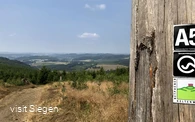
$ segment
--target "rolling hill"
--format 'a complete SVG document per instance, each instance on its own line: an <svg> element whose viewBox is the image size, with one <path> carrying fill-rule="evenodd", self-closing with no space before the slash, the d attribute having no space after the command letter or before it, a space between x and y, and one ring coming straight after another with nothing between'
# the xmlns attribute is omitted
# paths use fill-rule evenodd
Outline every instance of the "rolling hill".
<svg viewBox="0 0 195 122"><path fill-rule="evenodd" d="M17 78L18 80L24 78L29 77L31 73L32 74L35 70L36 72L36 68L31 67L31 66L21 62L20 61L12 60L6 58L0 57L0 81L4 81L5 82L9 81L11 84L11 81L16 81Z"/></svg>
<svg viewBox="0 0 195 122"><path fill-rule="evenodd" d="M178 99L185 100L195 100L195 87L191 86L186 86L188 87L179 88L177 91L178 95Z"/></svg>
<svg viewBox="0 0 195 122"><path fill-rule="evenodd" d="M30 69L35 69L33 68L29 65L25 63L15 60L11 60L7 58L1 57L0 58L0 69L5 68L22 68L27 69L25 68Z"/></svg>
<svg viewBox="0 0 195 122"><path fill-rule="evenodd" d="M8 59L13 59L15 63L11 63L13 64L22 64L20 62L22 62L26 64L39 69L43 66L45 66L50 69L53 70L64 70L69 71L82 70L93 69L93 68L97 69L98 65L105 65L114 66L114 67L119 65L128 67L129 65L129 55L127 54L111 54L107 53L103 54L99 53L95 54L88 53L78 54L74 53L70 53L68 54L0 54L0 56L3 55L3 57L10 58ZM18 62L16 63L16 59L18 61L20 61ZM10 61L6 60L7 63Z"/></svg>

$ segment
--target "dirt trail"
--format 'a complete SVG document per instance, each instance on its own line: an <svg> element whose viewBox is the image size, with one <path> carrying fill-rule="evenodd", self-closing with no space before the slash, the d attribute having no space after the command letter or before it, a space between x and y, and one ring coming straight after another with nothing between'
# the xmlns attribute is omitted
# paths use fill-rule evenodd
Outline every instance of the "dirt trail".
<svg viewBox="0 0 195 122"><path fill-rule="evenodd" d="M10 108L11 107L19 106L26 105L24 106L35 105L39 105L41 102L41 98L45 91L44 88L44 86L42 86L35 88L31 88L25 89L21 91L17 91L13 92L1 99L0 100L0 121L3 122L32 122L29 120L33 115L33 113L27 112L21 112L21 113L13 111L15 112L12 112Z"/></svg>

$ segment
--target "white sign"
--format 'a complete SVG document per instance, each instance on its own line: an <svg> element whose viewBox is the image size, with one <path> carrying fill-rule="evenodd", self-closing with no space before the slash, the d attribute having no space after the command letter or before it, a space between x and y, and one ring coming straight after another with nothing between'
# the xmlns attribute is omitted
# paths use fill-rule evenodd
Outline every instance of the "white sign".
<svg viewBox="0 0 195 122"><path fill-rule="evenodd" d="M173 78L173 102L176 103L180 103L195 104L195 78Z"/></svg>

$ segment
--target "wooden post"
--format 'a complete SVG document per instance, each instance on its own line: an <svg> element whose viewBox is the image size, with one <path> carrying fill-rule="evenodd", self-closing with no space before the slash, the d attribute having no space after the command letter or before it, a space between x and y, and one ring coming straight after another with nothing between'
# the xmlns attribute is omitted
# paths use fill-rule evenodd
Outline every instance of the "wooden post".
<svg viewBox="0 0 195 122"><path fill-rule="evenodd" d="M131 32L130 71L130 99L129 122L195 122L195 105L173 104L173 79L172 75L173 73L172 63L173 51L172 49L173 45L173 24L186 24L195 23L195 1L191 0L132 0L132 17Z"/></svg>
<svg viewBox="0 0 195 122"><path fill-rule="evenodd" d="M62 76L60 76L60 81L62 81Z"/></svg>

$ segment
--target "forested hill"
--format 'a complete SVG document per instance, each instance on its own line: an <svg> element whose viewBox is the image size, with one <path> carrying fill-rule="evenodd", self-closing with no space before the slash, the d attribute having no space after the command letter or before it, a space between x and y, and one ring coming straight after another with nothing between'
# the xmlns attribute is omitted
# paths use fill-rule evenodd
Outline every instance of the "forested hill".
<svg viewBox="0 0 195 122"><path fill-rule="evenodd" d="M7 58L1 57L0 58L0 69L4 68L8 68L10 71L11 69L10 68L16 68L31 69L35 69L31 67L31 66L19 61L15 60L11 60Z"/></svg>
<svg viewBox="0 0 195 122"><path fill-rule="evenodd" d="M0 81L2 81L7 82L12 84L13 82L18 85L22 84L21 79L24 78L30 78L30 75L32 78L32 74L34 74L37 70L26 64L19 61L7 59L7 58L0 57Z"/></svg>
<svg viewBox="0 0 195 122"><path fill-rule="evenodd" d="M18 85L24 85L26 80L34 84L44 84L49 83L55 81L61 81L59 80L66 81L74 81L73 87L74 86L75 88L77 84L80 84L80 82L91 81L102 81L107 80L105 81L121 82L123 81L128 82L128 72L130 70L126 67L117 68L114 70L105 71L102 65L101 69L99 66L99 70L86 70L85 67L81 70L77 70L67 71L67 67L63 68L65 69L60 71L50 69L45 66L40 67L40 69L31 67L31 66L22 62L16 60L12 60L7 58L0 57L0 84L2 83ZM81 67L85 64L90 65L97 62L82 62L82 66L79 61L73 61L72 63L68 65L63 65L66 66L71 66L71 65L79 67L80 65Z"/></svg>

